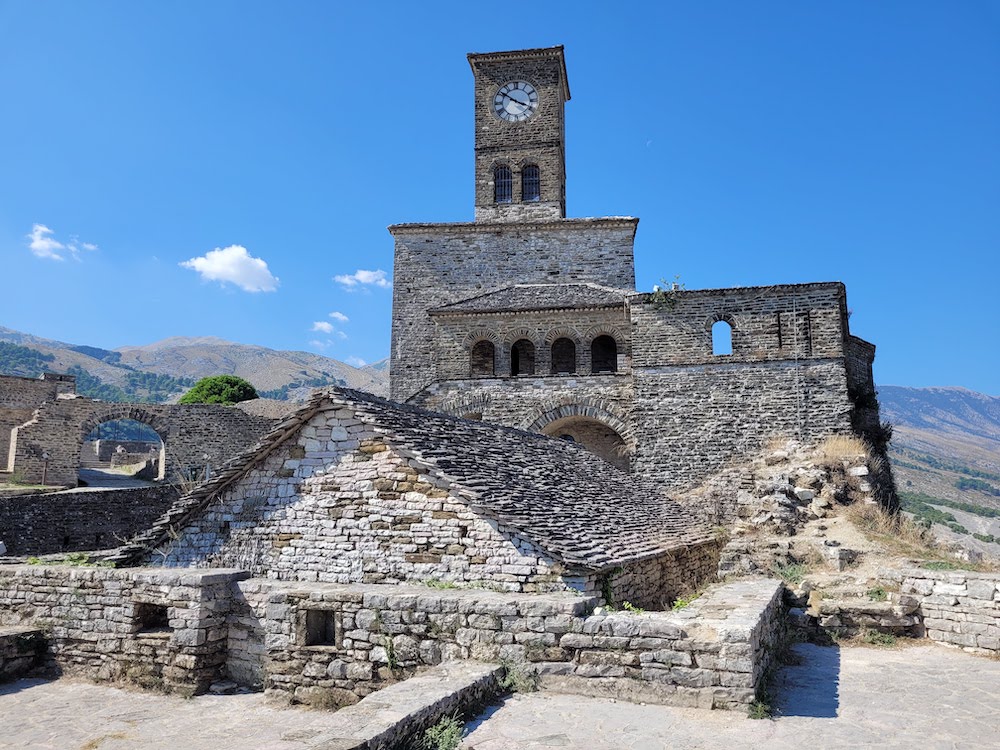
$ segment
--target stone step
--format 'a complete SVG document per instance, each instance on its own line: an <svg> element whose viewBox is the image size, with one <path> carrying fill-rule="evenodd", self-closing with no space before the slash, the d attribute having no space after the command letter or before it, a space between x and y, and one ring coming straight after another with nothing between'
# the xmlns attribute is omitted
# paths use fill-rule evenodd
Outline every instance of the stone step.
<svg viewBox="0 0 1000 750"><path fill-rule="evenodd" d="M499 681L503 668L498 665L471 661L457 661L441 664L413 677L380 690L366 697L356 704L339 709L333 717L332 726L310 741L310 750L386 750L404 746L404 742L438 722L442 718L489 701L500 692Z"/></svg>

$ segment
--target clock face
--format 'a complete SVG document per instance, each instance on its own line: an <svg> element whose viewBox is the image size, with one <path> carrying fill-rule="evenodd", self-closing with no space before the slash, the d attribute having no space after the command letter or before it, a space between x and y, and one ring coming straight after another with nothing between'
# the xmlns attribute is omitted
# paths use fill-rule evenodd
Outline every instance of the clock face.
<svg viewBox="0 0 1000 750"><path fill-rule="evenodd" d="M531 84L521 81L512 81L499 88L493 99L493 108L496 115L507 122L518 122L525 121L534 114L538 106L538 93Z"/></svg>

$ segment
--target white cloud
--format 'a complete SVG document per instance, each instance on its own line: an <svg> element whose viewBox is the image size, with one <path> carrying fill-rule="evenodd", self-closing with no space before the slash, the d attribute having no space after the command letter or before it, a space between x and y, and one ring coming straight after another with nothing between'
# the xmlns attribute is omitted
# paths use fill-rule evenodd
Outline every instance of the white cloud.
<svg viewBox="0 0 1000 750"><path fill-rule="evenodd" d="M309 341L309 345L317 349L321 350L325 350L331 346L333 342L329 341L325 341L319 340L314 339Z"/></svg>
<svg viewBox="0 0 1000 750"><path fill-rule="evenodd" d="M344 361L348 364L353 366L357 368L363 367L368 364L365 360L355 356L348 356Z"/></svg>
<svg viewBox="0 0 1000 750"><path fill-rule="evenodd" d="M276 290L280 280L272 275L264 259L252 257L244 246L232 245L225 248L217 248L201 256L179 263L180 266L194 270L205 280L231 283L248 292L271 292Z"/></svg>
<svg viewBox="0 0 1000 750"><path fill-rule="evenodd" d="M391 288L392 284L386 277L386 272L380 269L376 270L369 270L359 269L354 274L348 275L338 275L333 277L334 281L342 286L348 291L354 291L360 288L371 286L382 288Z"/></svg>
<svg viewBox="0 0 1000 750"><path fill-rule="evenodd" d="M333 333L334 329L333 325L331 323L323 321L314 321L311 330L321 332L328 334Z"/></svg>
<svg viewBox="0 0 1000 750"><path fill-rule="evenodd" d="M27 237L30 241L28 247L36 257L62 261L68 256L80 261L80 252L81 248L88 251L96 251L99 247L93 243L81 242L75 237L64 243L55 239L53 230L43 224L35 223Z"/></svg>
<svg viewBox="0 0 1000 750"><path fill-rule="evenodd" d="M349 320L348 316L338 311L333 312L329 313L329 317L340 322L348 322Z"/></svg>

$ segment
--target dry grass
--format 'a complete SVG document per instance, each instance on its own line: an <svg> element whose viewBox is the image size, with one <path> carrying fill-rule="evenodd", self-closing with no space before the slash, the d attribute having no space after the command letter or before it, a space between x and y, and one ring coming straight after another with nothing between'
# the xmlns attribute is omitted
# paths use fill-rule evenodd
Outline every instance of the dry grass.
<svg viewBox="0 0 1000 750"><path fill-rule="evenodd" d="M853 435L830 435L818 446L818 452L826 462L844 461L850 459L855 459L868 456L869 452L865 442Z"/></svg>
<svg viewBox="0 0 1000 750"><path fill-rule="evenodd" d="M862 503L854 503L846 508L844 513L849 520L868 537L908 555L915 555L939 554L936 541L928 529L902 514L892 514L877 505Z"/></svg>

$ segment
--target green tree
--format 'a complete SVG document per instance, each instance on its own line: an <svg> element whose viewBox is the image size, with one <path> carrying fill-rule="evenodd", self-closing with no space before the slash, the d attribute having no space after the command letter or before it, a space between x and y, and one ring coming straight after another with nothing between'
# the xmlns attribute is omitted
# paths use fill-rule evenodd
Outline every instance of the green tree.
<svg viewBox="0 0 1000 750"><path fill-rule="evenodd" d="M231 375L220 375L201 378L178 402L182 404L196 404L200 403L215 404L231 404L256 398L258 395L253 385L241 378Z"/></svg>

